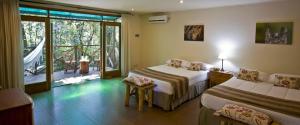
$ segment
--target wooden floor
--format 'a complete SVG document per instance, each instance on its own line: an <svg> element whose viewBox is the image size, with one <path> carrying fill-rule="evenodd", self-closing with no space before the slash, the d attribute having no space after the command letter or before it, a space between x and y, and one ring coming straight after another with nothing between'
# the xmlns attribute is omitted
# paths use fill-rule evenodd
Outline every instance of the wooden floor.
<svg viewBox="0 0 300 125"><path fill-rule="evenodd" d="M199 97L182 105L174 111L167 112L157 107L149 108L145 105L144 112L138 112L136 109L136 104L133 98L131 100L130 107L124 107L124 92L125 88L119 77L118 79L88 81L83 84L62 86L54 88L50 91L38 94L32 95L34 102L34 117L35 125L198 125L199 103Z"/></svg>

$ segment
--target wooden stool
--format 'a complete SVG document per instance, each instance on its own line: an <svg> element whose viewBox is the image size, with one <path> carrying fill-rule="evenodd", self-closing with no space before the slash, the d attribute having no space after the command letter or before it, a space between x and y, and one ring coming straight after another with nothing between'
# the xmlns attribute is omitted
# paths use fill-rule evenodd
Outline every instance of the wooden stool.
<svg viewBox="0 0 300 125"><path fill-rule="evenodd" d="M143 86L139 86L135 84L130 82L124 81L125 85L126 85L125 102L125 106L129 106L129 100L131 95L137 95L135 96L139 98L136 98L138 103L138 111L142 111L143 109L144 102L145 96L145 92L147 92L146 99L146 100L148 103L148 107L152 107L153 97L153 89L156 85L155 84L151 84ZM131 86L133 91L134 90L136 92L131 92Z"/></svg>

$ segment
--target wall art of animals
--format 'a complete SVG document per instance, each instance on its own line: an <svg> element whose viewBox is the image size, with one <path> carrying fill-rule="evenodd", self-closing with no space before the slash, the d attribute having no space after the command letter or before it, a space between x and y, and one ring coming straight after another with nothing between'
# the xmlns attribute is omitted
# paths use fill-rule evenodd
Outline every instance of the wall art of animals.
<svg viewBox="0 0 300 125"><path fill-rule="evenodd" d="M204 25L186 25L184 28L184 40L187 41L204 41Z"/></svg>
<svg viewBox="0 0 300 125"><path fill-rule="evenodd" d="M256 36L255 41L256 43L267 44L285 44L289 45L292 44L293 28L293 22L274 22L270 23L257 23L256 26Z"/></svg>

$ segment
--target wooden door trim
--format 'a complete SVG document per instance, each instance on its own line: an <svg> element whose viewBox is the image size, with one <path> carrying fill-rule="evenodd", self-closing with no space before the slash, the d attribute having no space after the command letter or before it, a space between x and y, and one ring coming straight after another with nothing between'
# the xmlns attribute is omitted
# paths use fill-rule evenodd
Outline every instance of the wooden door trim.
<svg viewBox="0 0 300 125"><path fill-rule="evenodd" d="M35 93L36 93L49 90L51 89L51 61L50 63L51 57L51 53L50 36L51 36L50 31L50 20L48 17L44 17L28 16L22 15L21 17L21 21L27 21L40 22L44 22L45 24L45 36L46 58L46 81L44 82L40 82L32 84L29 84L25 85L25 92L30 94Z"/></svg>
<svg viewBox="0 0 300 125"><path fill-rule="evenodd" d="M102 36L102 46L101 44L102 52L102 57L101 57L103 61L102 60L102 64L101 77L105 79L106 78L120 77L121 75L121 55L122 57L121 50L121 41L122 43L121 36L121 23L115 22L102 22L102 30L103 28L102 34L103 38ZM119 28L119 41L120 39L119 44L119 69L114 71L106 71L106 61L105 59L106 55L105 51L106 53L106 37L105 33L106 29L106 26L118 26Z"/></svg>

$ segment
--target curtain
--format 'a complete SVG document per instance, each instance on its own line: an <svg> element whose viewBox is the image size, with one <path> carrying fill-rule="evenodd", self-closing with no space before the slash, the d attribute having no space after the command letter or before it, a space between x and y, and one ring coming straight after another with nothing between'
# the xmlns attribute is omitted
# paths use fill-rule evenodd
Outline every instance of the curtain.
<svg viewBox="0 0 300 125"><path fill-rule="evenodd" d="M23 71L23 62L22 47L22 43L20 40L20 17L18 8L19 6L18 0L0 0L0 55L0 85L1 89L16 88L24 88Z"/></svg>
<svg viewBox="0 0 300 125"><path fill-rule="evenodd" d="M126 76L128 73L130 67L129 63L130 65L129 46L129 21L130 15L126 14L123 14L122 16L121 33L121 40L122 38L121 45L121 70L122 76Z"/></svg>

